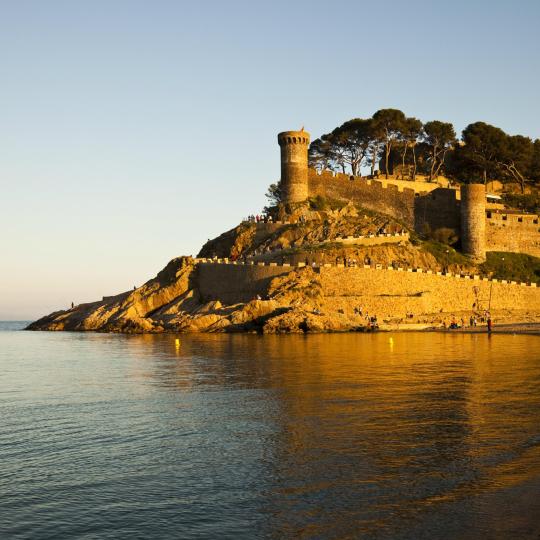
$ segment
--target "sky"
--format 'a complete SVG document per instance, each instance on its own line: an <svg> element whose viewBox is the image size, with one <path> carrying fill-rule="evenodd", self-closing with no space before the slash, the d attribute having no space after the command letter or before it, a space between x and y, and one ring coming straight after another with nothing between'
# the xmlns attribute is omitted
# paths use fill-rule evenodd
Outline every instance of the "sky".
<svg viewBox="0 0 540 540"><path fill-rule="evenodd" d="M470 122L482 120L512 133L540 138L540 4L537 0L489 1L292 1L74 0L0 0L0 320L31 320L67 306L122 292L145 282L177 255L196 255L203 242L237 225L244 216L261 211L267 186L279 179L278 132L303 127L315 138L353 117L368 117L381 108L398 108L425 121L436 119L452 122L459 133Z"/></svg>

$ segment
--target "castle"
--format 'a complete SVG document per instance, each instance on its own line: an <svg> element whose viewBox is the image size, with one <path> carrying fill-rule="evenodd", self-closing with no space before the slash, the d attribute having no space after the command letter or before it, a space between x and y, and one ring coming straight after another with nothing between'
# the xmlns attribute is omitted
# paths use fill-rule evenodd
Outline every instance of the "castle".
<svg viewBox="0 0 540 540"><path fill-rule="evenodd" d="M461 251L477 263L486 260L486 251L503 251L529 254L540 258L540 239L539 216L506 210L500 205L486 203L486 190L484 184L464 184L458 189L443 187L435 183L390 179L371 179L326 171L320 173L308 166L308 150L311 136L304 129L300 131L286 131L278 134L278 141L281 151L281 183L284 203L290 206L303 202L310 197L320 196L338 200L355 202L368 209L392 216L420 234L444 228L453 230L461 238Z"/></svg>

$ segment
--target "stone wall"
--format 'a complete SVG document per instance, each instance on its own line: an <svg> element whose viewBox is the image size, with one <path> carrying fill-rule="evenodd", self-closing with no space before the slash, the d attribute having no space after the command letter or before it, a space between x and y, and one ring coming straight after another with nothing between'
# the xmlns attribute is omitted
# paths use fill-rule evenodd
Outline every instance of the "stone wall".
<svg viewBox="0 0 540 540"><path fill-rule="evenodd" d="M392 179L369 180L362 177L352 177L342 174L334 174L326 170L320 174L309 168L309 195L356 202L368 209L395 217L409 227L422 234L442 228L452 229L460 237L462 232L460 191L450 188L443 188L434 184ZM497 213L488 211L485 226L485 247L487 251L498 251L524 253L540 257L540 228L538 216ZM481 214L476 207L466 215L476 223L475 231L483 229L477 224Z"/></svg>
<svg viewBox="0 0 540 540"><path fill-rule="evenodd" d="M266 294L270 283L273 278L290 272L292 267L283 265L256 263L252 265L241 265L222 263L198 263L196 273L196 282L204 301L219 300L228 304L243 302L247 302L255 298L258 294L262 295Z"/></svg>
<svg viewBox="0 0 540 540"><path fill-rule="evenodd" d="M459 192L453 189L441 188L437 188L428 193L419 194L415 197L414 212L414 228L418 233L423 234L435 231L442 228L448 228L454 230L457 235L460 235L461 226Z"/></svg>
<svg viewBox="0 0 540 540"><path fill-rule="evenodd" d="M326 265L314 268L320 275L327 307L337 309L350 309L352 303L370 312L383 316L403 317L410 310L416 315L446 313L487 308L491 297L491 310L527 310L540 311L540 289L534 284L511 283L472 276L445 275L413 269L390 270L367 267L346 268L338 265ZM247 302L258 295L265 296L272 278L285 274L298 267L271 264L247 265L227 263L207 263L199 262L197 270L197 284L205 302L217 299L225 303Z"/></svg>
<svg viewBox="0 0 540 540"><path fill-rule="evenodd" d="M384 184L380 181L338 174L334 175L326 170L319 174L314 170L309 168L309 196L320 196L338 200L354 201L368 209L390 215L410 227L414 227L414 206L415 190L401 187L393 184Z"/></svg>
<svg viewBox="0 0 540 540"><path fill-rule="evenodd" d="M364 310L384 316L393 316L402 317L409 311L416 315L459 312L488 308L491 293L491 310L540 310L540 289L526 285L512 284L472 277L466 278L454 275L441 275L417 271L377 270L361 268L333 268L321 268L321 278L326 297L330 299L335 307L348 304L352 297Z"/></svg>
<svg viewBox="0 0 540 540"><path fill-rule="evenodd" d="M384 179L372 180L361 177L355 177L324 171L320 174L313 169L309 169L309 196L321 196L339 200L353 201L368 209L392 216L418 232L422 233L426 232L426 225L431 231L443 227L452 228L459 234L460 227L459 198L459 192L454 189L441 187L434 183L416 182L392 179Z"/></svg>
<svg viewBox="0 0 540 540"><path fill-rule="evenodd" d="M489 213L486 222L486 249L489 251L500 251L507 252L524 253L538 257L540 257L540 228L539 217L535 215L524 215L497 213Z"/></svg>

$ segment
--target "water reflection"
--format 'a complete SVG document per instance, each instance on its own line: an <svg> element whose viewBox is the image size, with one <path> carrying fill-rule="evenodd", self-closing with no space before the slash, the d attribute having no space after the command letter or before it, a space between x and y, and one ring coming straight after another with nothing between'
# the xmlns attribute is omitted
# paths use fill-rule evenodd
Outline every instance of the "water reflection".
<svg viewBox="0 0 540 540"><path fill-rule="evenodd" d="M265 530L283 536L378 534L398 535L449 506L453 524L456 516L470 527L478 527L476 510L469 502L540 477L540 341L534 336L468 336L411 334L335 336L208 336L182 339L181 349L174 352L176 361L151 374L164 386L193 391L240 389L263 391L264 417L256 419L272 429L272 436L264 438L264 460L269 467L261 510L265 516ZM144 336L133 339L131 344L156 358L175 345L170 336Z"/></svg>
<svg viewBox="0 0 540 540"><path fill-rule="evenodd" d="M43 386L41 393L26 393L15 373L11 384L33 408L49 387L69 405L65 415L88 434L85 444L99 436L107 442L92 445L93 475L115 478L109 500L118 502L119 493L130 501L128 526L123 506L107 515L116 537L128 537L130 528L162 537L216 537L419 538L538 537L540 473L540 339L533 336L418 334L380 334L364 335L278 336L187 336L157 335L133 336L73 335L51 336L55 353L40 362L48 371L39 372L32 384ZM86 511L104 504L104 491L95 500L91 487L82 483L78 494L85 499ZM63 347L78 352L70 364L57 352ZM92 418L77 403L96 404ZM46 374L54 368L62 375L62 385ZM12 412L31 424L23 411ZM55 518L65 520L66 514L59 509ZM29 357L28 366L41 370ZM74 483L82 472L73 470ZM94 520L103 519L96 509Z"/></svg>

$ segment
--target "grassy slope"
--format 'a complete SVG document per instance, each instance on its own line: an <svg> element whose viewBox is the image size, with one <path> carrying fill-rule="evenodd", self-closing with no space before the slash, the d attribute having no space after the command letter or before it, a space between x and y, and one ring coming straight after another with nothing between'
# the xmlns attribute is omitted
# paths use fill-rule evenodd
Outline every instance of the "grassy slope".
<svg viewBox="0 0 540 540"><path fill-rule="evenodd" d="M540 282L540 258L524 254L504 252L488 252L486 262L480 266L482 272L489 275L492 271L494 278L510 280L521 282Z"/></svg>

